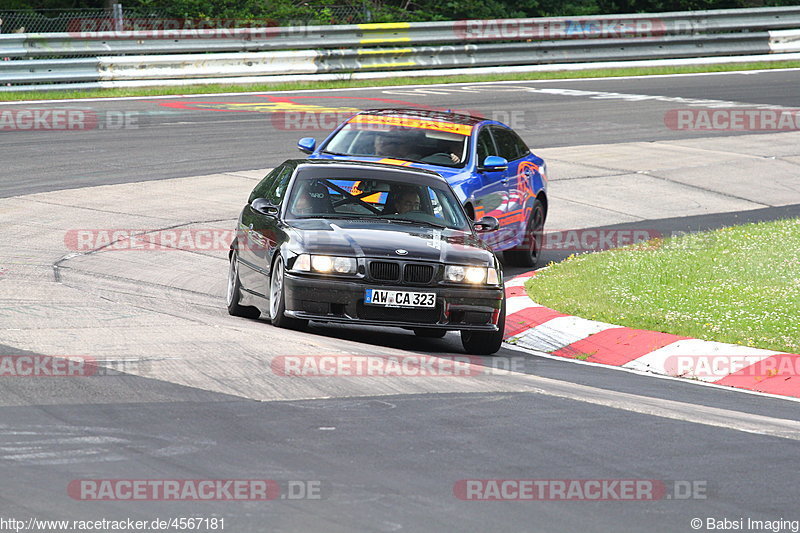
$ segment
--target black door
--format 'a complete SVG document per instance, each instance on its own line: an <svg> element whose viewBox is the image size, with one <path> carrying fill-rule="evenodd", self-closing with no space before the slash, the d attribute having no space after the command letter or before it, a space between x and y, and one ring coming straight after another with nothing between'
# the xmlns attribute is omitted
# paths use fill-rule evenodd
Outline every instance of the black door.
<svg viewBox="0 0 800 533"><path fill-rule="evenodd" d="M266 298L268 294L269 280L272 259L277 247L285 238L278 214L295 167L285 164L278 167L265 178L252 192L249 203L243 210L239 235L240 278L243 289ZM252 206L256 199L265 199L277 209L275 215L261 213Z"/></svg>

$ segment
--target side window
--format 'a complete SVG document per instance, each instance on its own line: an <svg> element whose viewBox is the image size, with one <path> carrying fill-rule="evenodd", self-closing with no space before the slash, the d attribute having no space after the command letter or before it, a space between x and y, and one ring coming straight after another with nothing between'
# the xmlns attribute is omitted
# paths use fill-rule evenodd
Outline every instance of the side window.
<svg viewBox="0 0 800 533"><path fill-rule="evenodd" d="M265 197L275 205L279 205L283 199L294 170L294 166L284 166L269 188Z"/></svg>
<svg viewBox="0 0 800 533"><path fill-rule="evenodd" d="M518 156L516 157L520 158L529 156L531 153L530 149L526 143L513 131L507 130L511 135L515 142L517 147Z"/></svg>
<svg viewBox="0 0 800 533"><path fill-rule="evenodd" d="M499 153L497 155L501 156L509 161L513 161L525 156L521 149L520 144L524 145L517 135L508 129L493 126L492 131L497 147ZM529 152L526 147L525 152Z"/></svg>
<svg viewBox="0 0 800 533"><path fill-rule="evenodd" d="M434 189L428 188L432 211L434 216L438 218L445 218L442 206Z"/></svg>
<svg viewBox="0 0 800 533"><path fill-rule="evenodd" d="M493 155L497 155L490 132L488 128L482 128L478 135L476 148L477 152L477 165L481 166L486 157Z"/></svg>
<svg viewBox="0 0 800 533"><path fill-rule="evenodd" d="M251 193L248 203L250 203L257 198L265 198L274 181L284 168L282 165L274 169L258 183Z"/></svg>

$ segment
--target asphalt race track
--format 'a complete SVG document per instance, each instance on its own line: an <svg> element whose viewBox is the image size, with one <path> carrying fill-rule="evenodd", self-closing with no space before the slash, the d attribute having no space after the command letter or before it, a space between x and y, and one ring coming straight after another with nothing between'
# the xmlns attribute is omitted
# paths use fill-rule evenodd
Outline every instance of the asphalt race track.
<svg viewBox="0 0 800 533"><path fill-rule="evenodd" d="M67 188L188 176L268 167L299 154L294 145L301 136L323 137L331 128L320 131L291 129L297 121L290 121L288 126L266 109L268 103L275 109L282 108L263 95L150 99L78 103L0 105L0 109L39 107L81 109L98 114L98 127L50 136L47 131L0 131L4 170L0 183L0 197ZM346 108L389 107L395 105L418 105L476 112L502 120L515 128L533 149L626 142L646 142L729 136L731 132L694 132L670 129L663 124L666 111L688 107L682 103L635 99L635 94L720 101L793 108L798 105L800 71L775 72L588 81L519 82L481 86L475 91L448 91L437 87L384 89L362 89L293 93L297 104L321 105L346 114ZM542 90L575 90L628 95L627 99L600 95L593 97L519 91L509 87L532 87ZM244 106L223 105L213 109L198 107L200 102L209 107L219 102ZM273 100L291 99L291 95L274 93ZM335 115L326 117L327 123L336 124ZM303 108L283 106L290 111ZM128 121L132 127L120 129Z"/></svg>
<svg viewBox="0 0 800 533"><path fill-rule="evenodd" d="M71 110L80 129L0 131L0 358L13 355L90 357L99 366L90 377L0 377L0 530L5 519L101 520L167 520L184 517L224 520L224 530L235 532L489 532L708 532L711 521L800 521L795 465L800 457L800 414L794 401L528 355L505 348L493 358L472 359L471 375L427 377L285 377L275 366L285 356L424 356L442 360L462 354L457 334L425 340L401 330L313 325L305 332L277 330L264 321L233 318L224 309L225 249L97 251L78 247L70 236L80 229L229 230L247 195L266 169L300 153L293 147L300 136L322 137L349 108L425 106L481 113L511 124L549 165L551 201L548 231L644 230L666 234L800 215L800 133L796 131L691 131L674 127L675 110L800 109L800 70L655 78L404 87L311 92L0 104L0 112ZM274 480L281 491L269 501L155 501L139 498L93 502L73 489L82 480ZM575 480L650 483L663 488L656 498L591 498L575 501L470 501L463 489L472 480L551 480L571 486ZM547 249L543 261L559 260L575 250ZM40 530L81 531L74 525ZM314 120L300 113L317 110Z"/></svg>

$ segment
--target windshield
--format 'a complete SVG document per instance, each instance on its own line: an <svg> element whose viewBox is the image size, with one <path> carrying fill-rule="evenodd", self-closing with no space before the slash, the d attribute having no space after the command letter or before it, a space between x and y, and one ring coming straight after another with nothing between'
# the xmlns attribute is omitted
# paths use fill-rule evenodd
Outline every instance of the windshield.
<svg viewBox="0 0 800 533"><path fill-rule="evenodd" d="M448 167L463 167L467 162L469 134L451 131L444 131L447 125L441 124L442 129L432 129L404 126L391 126L383 124L361 123L350 123L337 132L324 148L323 152L338 155L344 155L389 158L419 162ZM469 127L465 126L461 128L466 131Z"/></svg>
<svg viewBox="0 0 800 533"><path fill-rule="evenodd" d="M469 231L470 226L461 206L452 191L448 187L428 184L417 184L381 178L366 178L361 177L345 178L338 177L332 178L298 175L289 194L287 218L340 218L397 220L465 231Z"/></svg>

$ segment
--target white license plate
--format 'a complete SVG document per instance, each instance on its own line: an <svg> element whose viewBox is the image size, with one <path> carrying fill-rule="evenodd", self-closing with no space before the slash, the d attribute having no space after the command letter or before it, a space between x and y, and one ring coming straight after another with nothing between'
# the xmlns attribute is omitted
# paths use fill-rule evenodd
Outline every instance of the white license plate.
<svg viewBox="0 0 800 533"><path fill-rule="evenodd" d="M389 307L430 308L435 307L436 293L430 293L399 291L382 290L378 289L366 289L365 296L365 304Z"/></svg>

